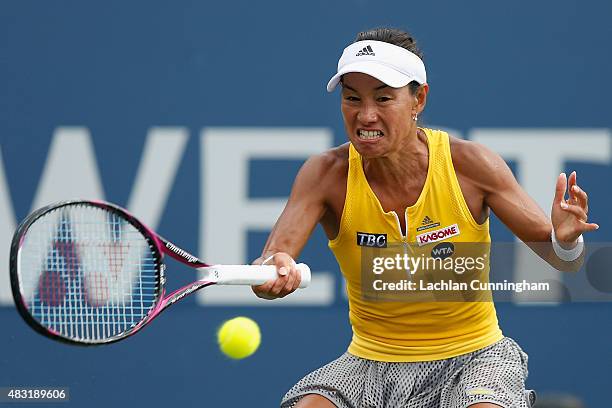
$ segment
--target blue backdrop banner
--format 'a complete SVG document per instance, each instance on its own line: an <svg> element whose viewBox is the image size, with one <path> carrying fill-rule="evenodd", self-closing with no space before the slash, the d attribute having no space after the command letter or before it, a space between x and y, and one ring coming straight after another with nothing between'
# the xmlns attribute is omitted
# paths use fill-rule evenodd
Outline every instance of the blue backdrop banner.
<svg viewBox="0 0 612 408"><path fill-rule="evenodd" d="M50 202L74 198L102 198L125 207L162 235L213 263L247 263L259 255L271 227L282 210L299 167L309 156L346 142L337 93L327 94L325 87L341 53L359 31L378 26L394 26L412 31L425 55L430 92L422 123L486 145L506 158L520 183L547 213L550 209L557 174L577 170L580 185L589 193L591 219L601 227L586 240L612 242L612 217L606 205L612 198L607 181L612 174L611 121L609 96L612 92L611 3L605 1L421 2L357 0L292 2L231 0L223 2L15 1L4 1L0 17L0 248L0 387L69 387L72 406L102 407L132 404L152 406L274 406L297 379L344 352L351 338L344 284L323 232L318 227L299 259L313 267L313 287L279 301L269 302L254 298L249 288L210 288L176 306L132 339L109 346L85 348L64 345L39 336L22 322L13 305L8 274L9 245L17 224L32 210ZM520 299L497 306L503 333L516 339L530 356L529 386L542 394L560 392L575 395L589 407L607 406L609 398L612 327L610 302L576 303L522 304ZM239 315L253 317L262 327L263 343L255 356L236 362L221 355L215 342L216 328L226 319ZM194 271L169 261L169 283L173 288L197 278ZM491 220L493 241L514 241L513 235L495 217ZM531 275L528 268L514 268L511 272L517 280Z"/></svg>

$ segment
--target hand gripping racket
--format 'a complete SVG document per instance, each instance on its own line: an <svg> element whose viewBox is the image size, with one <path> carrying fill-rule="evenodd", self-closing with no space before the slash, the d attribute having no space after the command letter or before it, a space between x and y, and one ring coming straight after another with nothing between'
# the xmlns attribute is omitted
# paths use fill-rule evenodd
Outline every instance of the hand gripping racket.
<svg viewBox="0 0 612 408"><path fill-rule="evenodd" d="M209 265L156 234L124 209L109 203L98 201L66 201L44 207L29 215L19 226L13 238L10 257L11 286L17 309L26 322L38 332L53 339L74 344L89 345L106 344L126 338L136 333L172 304L204 287L217 284L257 285L278 277L275 266L243 265ZM164 254L200 271L204 277L167 295L165 289L165 275ZM311 275L307 264L297 264L301 277L301 289L309 285Z"/></svg>

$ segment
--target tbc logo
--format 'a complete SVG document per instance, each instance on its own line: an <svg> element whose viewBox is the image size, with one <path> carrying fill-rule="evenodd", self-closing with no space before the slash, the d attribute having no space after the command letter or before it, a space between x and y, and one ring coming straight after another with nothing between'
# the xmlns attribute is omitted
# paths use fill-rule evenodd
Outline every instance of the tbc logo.
<svg viewBox="0 0 612 408"><path fill-rule="evenodd" d="M357 245L362 246L383 248L387 248L387 234L381 234L369 233L357 232Z"/></svg>
<svg viewBox="0 0 612 408"><path fill-rule="evenodd" d="M417 242L420 247L424 245L442 240L451 237L456 236L460 234L459 229L457 223L452 225L444 228L419 235L417 235Z"/></svg>

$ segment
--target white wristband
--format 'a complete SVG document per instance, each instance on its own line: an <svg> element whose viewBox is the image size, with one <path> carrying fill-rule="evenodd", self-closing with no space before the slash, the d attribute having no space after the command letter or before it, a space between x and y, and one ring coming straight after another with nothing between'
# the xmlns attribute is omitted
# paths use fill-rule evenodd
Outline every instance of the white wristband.
<svg viewBox="0 0 612 408"><path fill-rule="evenodd" d="M554 252L558 257L564 261L569 262L576 260L582 253L584 249L584 240L582 235L579 236L577 240L577 245L572 249L568 250L563 248L559 245L555 235L554 228L551 233L551 240Z"/></svg>

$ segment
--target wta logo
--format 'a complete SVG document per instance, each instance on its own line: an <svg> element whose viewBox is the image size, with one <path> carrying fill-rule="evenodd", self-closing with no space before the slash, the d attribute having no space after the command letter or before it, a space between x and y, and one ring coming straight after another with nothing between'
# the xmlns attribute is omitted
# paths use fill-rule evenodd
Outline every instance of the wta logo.
<svg viewBox="0 0 612 408"><path fill-rule="evenodd" d="M438 230L431 231L427 233L421 234L416 236L416 239L419 246L422 246L431 243L443 240L460 234L459 228L457 224L452 225Z"/></svg>

